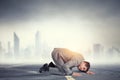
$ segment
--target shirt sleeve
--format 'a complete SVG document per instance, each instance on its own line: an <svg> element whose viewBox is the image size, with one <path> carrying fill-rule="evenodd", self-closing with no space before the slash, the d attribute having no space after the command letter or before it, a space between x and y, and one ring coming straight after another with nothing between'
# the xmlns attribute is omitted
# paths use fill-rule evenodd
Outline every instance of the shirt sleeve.
<svg viewBox="0 0 120 80"><path fill-rule="evenodd" d="M72 75L73 72L70 68L74 66L74 61L71 60L69 61L63 65L63 70L64 70L66 75Z"/></svg>

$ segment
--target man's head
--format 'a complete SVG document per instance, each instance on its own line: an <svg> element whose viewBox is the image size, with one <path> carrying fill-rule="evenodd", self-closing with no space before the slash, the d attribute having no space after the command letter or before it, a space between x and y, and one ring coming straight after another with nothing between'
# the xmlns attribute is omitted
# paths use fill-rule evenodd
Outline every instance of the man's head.
<svg viewBox="0 0 120 80"><path fill-rule="evenodd" d="M88 71L90 67L90 63L86 61L82 61L78 67L79 70L83 72L87 72Z"/></svg>

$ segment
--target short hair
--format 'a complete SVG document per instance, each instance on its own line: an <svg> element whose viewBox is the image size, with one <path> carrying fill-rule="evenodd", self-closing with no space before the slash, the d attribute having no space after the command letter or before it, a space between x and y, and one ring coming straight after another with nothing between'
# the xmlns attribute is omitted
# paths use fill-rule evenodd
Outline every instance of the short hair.
<svg viewBox="0 0 120 80"><path fill-rule="evenodd" d="M87 66L87 70L84 72L87 72L90 68L90 63L86 61L84 61L85 63L86 68Z"/></svg>
<svg viewBox="0 0 120 80"><path fill-rule="evenodd" d="M85 72L86 73L90 68L90 63L86 61L82 61L84 62L86 67L87 67L87 70L85 71L81 71L80 69L81 72Z"/></svg>

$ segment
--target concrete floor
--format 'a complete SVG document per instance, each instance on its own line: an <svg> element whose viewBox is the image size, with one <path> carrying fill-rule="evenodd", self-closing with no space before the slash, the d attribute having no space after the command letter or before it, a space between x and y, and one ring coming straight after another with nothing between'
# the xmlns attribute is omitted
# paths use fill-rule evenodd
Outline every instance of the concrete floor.
<svg viewBox="0 0 120 80"><path fill-rule="evenodd" d="M66 80L65 76L62 76L60 72L56 69L54 68L50 68L50 71L49 72L45 72L41 73L38 72L41 65L0 65L0 80ZM74 77L75 80L119 80L120 78L120 65L99 65L97 66L92 66L91 70L95 72L95 74L93 75L88 75L84 73L80 73L83 75L79 77ZM76 71L76 69L72 69L75 71Z"/></svg>

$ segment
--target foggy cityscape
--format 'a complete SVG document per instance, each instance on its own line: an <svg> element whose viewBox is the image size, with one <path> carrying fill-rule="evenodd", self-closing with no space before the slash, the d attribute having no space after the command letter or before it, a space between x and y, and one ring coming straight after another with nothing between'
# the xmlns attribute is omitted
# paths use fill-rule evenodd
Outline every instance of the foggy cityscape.
<svg viewBox="0 0 120 80"><path fill-rule="evenodd" d="M114 80L119 80L120 78L120 20L120 0L0 0L0 80L57 80ZM54 49L56 54L51 54ZM57 51L58 47L61 51ZM79 52L81 54L75 54ZM65 50L69 49L68 52ZM64 50L63 53L62 49ZM82 54L83 56L79 55ZM61 52L61 56L60 53Z"/></svg>
<svg viewBox="0 0 120 80"><path fill-rule="evenodd" d="M42 63L47 62L51 60L52 62L51 58L51 54L52 50L56 47L48 46L45 42L43 43L41 38L40 31L36 31L36 33L34 35L34 45L28 44L32 46L30 46L23 48L20 47L21 44L23 44L19 41L23 40L16 34L18 33L13 32L13 47L10 45L12 45L10 41L8 41L7 48L5 48L2 46L2 42L0 42L0 62L3 63L33 63L31 62L36 63ZM86 60L88 60L94 63L96 62L99 63L104 63L102 64L107 63L105 64L110 63L119 63L118 58L119 60L120 54L120 49L117 47L111 45L109 48L104 47L104 45L99 43L96 43L92 45L87 49L85 49L85 50L81 52L80 49L75 52L77 52L81 53L85 56ZM112 61L109 61L109 59L112 59Z"/></svg>

